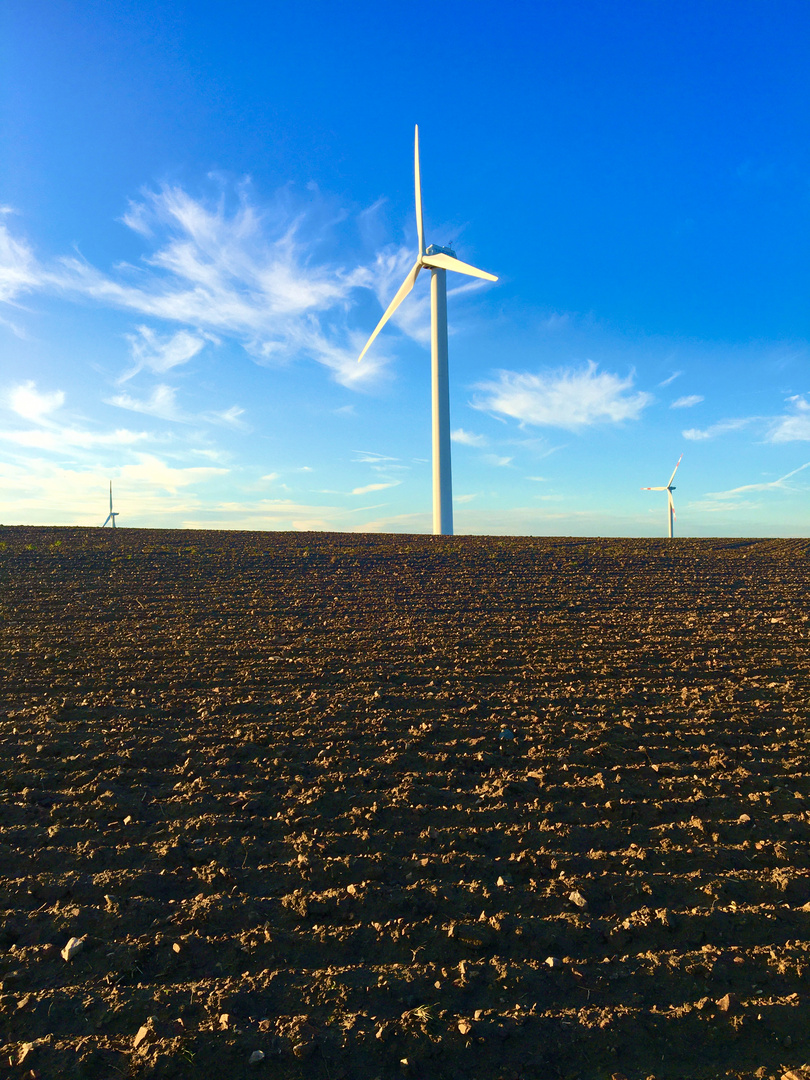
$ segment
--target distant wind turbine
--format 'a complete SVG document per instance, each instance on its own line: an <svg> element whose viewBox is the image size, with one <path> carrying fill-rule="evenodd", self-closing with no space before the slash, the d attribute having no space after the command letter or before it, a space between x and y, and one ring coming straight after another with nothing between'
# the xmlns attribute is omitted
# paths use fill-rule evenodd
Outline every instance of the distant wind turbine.
<svg viewBox="0 0 810 1080"><path fill-rule="evenodd" d="M452 248L433 244L426 248L424 240L420 172L418 130L416 125L414 151L415 197L418 252L416 261L368 340L360 355L361 360L383 327L411 291L422 268L427 266L431 271L431 351L433 490L433 533L437 535L453 535L453 526L449 395L446 271L451 270L490 281L496 281L497 277L458 260Z"/></svg>
<svg viewBox="0 0 810 1080"><path fill-rule="evenodd" d="M115 520L118 515L118 512L114 512L113 507L112 482L110 482L110 500L109 504L110 508L109 513L107 518L101 527L105 527L109 522L112 528L116 528L116 522Z"/></svg>
<svg viewBox="0 0 810 1080"><path fill-rule="evenodd" d="M673 538L674 534L674 522L675 518L674 503L672 493L675 488L672 482L674 478L682 459L683 455L682 453L666 486L650 487L643 488L640 490L657 491L667 491L668 495L668 532L669 538Z"/></svg>

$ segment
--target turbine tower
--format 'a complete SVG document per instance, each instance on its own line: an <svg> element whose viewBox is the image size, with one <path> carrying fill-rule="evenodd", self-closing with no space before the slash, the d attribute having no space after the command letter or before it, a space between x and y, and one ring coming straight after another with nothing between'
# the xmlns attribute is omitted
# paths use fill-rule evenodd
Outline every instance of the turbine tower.
<svg viewBox="0 0 810 1080"><path fill-rule="evenodd" d="M496 276L458 260L453 249L433 244L426 248L424 240L420 174L418 124L415 129L414 158L416 222L419 248L416 261L368 340L358 359L361 360L383 327L413 288L419 273L424 266L431 270L431 345L433 533L437 535L453 535L453 527L449 394L446 271L451 270L489 281L498 281Z"/></svg>
<svg viewBox="0 0 810 1080"><path fill-rule="evenodd" d="M110 508L108 516L102 526L103 528L110 522L112 528L116 528L116 522L115 520L118 515L118 512L114 512L113 509L112 482L110 482L110 500L109 504Z"/></svg>
<svg viewBox="0 0 810 1080"><path fill-rule="evenodd" d="M666 486L649 487L643 488L640 490L657 491L667 491L668 497L668 534L669 538L673 538L674 534L674 522L675 518L674 503L672 496L672 491L675 490L673 483L674 478L682 459L683 455L682 453Z"/></svg>

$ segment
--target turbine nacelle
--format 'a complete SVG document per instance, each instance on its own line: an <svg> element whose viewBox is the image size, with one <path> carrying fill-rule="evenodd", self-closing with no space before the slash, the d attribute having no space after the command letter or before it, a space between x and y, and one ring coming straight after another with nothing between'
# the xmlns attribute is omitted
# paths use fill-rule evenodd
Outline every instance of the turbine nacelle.
<svg viewBox="0 0 810 1080"><path fill-rule="evenodd" d="M447 255L453 258L456 258L456 252L449 246L445 247L435 244L430 244L424 253L425 255L430 256L442 254Z"/></svg>

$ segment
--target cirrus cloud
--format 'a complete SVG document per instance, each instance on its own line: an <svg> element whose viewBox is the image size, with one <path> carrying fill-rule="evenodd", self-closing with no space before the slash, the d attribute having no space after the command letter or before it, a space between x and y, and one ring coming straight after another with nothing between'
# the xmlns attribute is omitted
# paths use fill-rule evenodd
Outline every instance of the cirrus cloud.
<svg viewBox="0 0 810 1080"><path fill-rule="evenodd" d="M704 429L693 428L682 431L682 436L691 441L703 441L714 438L732 431L736 431L746 427L753 423L760 418L754 417L748 418L737 418L720 421Z"/></svg>
<svg viewBox="0 0 810 1080"><path fill-rule="evenodd" d="M467 431L462 428L459 428L451 432L451 440L459 444L477 447L482 447L488 444L486 436Z"/></svg>
<svg viewBox="0 0 810 1080"><path fill-rule="evenodd" d="M398 485L400 481L391 481L387 482L373 483L354 488L351 492L352 495L361 495L390 488Z"/></svg>
<svg viewBox="0 0 810 1080"><path fill-rule="evenodd" d="M37 286L38 274L35 257L31 248L25 241L14 237L4 222L0 222L0 302L15 303L19 295ZM7 213L9 208L1 208L0 212Z"/></svg>
<svg viewBox="0 0 810 1080"><path fill-rule="evenodd" d="M347 315L355 288L375 291L386 274L376 263L346 268L318 255L318 244L325 229L323 205L295 206L284 192L263 208L251 201L245 184L235 192L224 190L216 200L195 199L180 187L165 186L132 204L122 220L149 244L139 264L120 263L108 272L77 256L65 256L46 265L38 261L30 246L0 223L0 301L15 302L25 293L44 292L77 298L181 327L165 336L141 324L130 338L135 364L124 380L145 367L161 374L193 358L208 340L227 337L238 342L259 363L286 363L301 357L313 359L327 368L339 383L358 387L381 371L386 361L381 350L356 362L365 338L348 327Z"/></svg>
<svg viewBox="0 0 810 1080"><path fill-rule="evenodd" d="M810 441L810 404L804 396L797 395L787 399L792 410L784 415L773 420L768 434L769 441L776 443L795 441Z"/></svg>
<svg viewBox="0 0 810 1080"><path fill-rule="evenodd" d="M681 432L684 438L694 441L704 441L752 426L756 428L765 441L773 443L781 443L797 441L810 441L810 403L804 395L793 395L787 399L788 410L780 416L757 415L746 417L721 420L704 429L691 428Z"/></svg>
<svg viewBox="0 0 810 1080"><path fill-rule="evenodd" d="M141 399L129 394L119 394L107 400L108 404L124 409L154 416L165 420L180 421L187 420L179 410L176 401L176 389L165 384L157 384L148 399Z"/></svg>
<svg viewBox="0 0 810 1080"><path fill-rule="evenodd" d="M618 423L639 418L644 408L653 400L651 395L642 391L631 393L633 376L622 377L608 372L600 372L596 363L589 360L583 368L563 368L534 374L500 370L495 380L479 383L476 387L478 394L473 402L474 408L511 417L523 424L558 427L574 431L599 423Z"/></svg>
<svg viewBox="0 0 810 1080"><path fill-rule="evenodd" d="M130 378L145 368L159 374L163 374L175 367L186 363L199 353L206 344L206 338L186 330L181 330L168 336L161 336L148 326L139 325L134 334L126 335L129 341L134 363L133 368L123 376L122 381Z"/></svg>
<svg viewBox="0 0 810 1080"><path fill-rule="evenodd" d="M738 500L741 494L752 492L787 491L795 491L795 486L788 483L794 476L810 467L810 462L806 462L782 476L773 481L754 483L743 485L724 491L707 493L707 498L722 500Z"/></svg>

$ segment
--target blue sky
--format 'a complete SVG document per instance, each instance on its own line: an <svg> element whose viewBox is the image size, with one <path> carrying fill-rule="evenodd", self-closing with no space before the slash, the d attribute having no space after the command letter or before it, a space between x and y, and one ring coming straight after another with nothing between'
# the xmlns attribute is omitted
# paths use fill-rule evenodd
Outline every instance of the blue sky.
<svg viewBox="0 0 810 1080"><path fill-rule="evenodd" d="M500 276L497 285L449 277L451 408L456 532L664 536L667 501L643 486L664 484L683 451L675 495L678 535L810 535L810 9L805 2L703 2L369 3L52 0L4 0L0 18L0 520L6 523L101 524L112 478L122 526L430 531L430 411L427 274L359 366L355 358L414 259L413 124L419 122L427 241L453 245L460 257Z"/></svg>

